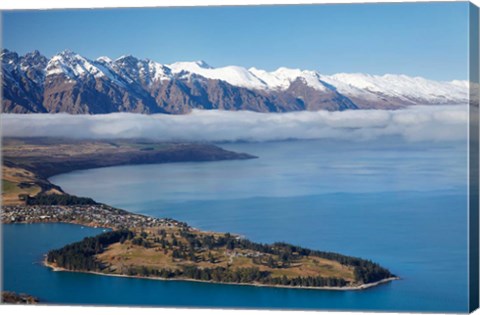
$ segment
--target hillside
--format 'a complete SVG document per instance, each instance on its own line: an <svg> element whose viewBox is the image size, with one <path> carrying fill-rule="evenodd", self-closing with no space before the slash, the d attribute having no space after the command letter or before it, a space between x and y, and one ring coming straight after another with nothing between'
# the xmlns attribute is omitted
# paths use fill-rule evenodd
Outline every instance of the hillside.
<svg viewBox="0 0 480 315"><path fill-rule="evenodd" d="M2 145L2 198L4 205L23 204L30 197L54 194L63 194L62 189L48 182L48 177L58 174L77 170L120 165L185 162L201 162L238 159L250 159L256 157L248 154L232 152L211 144L193 143L163 142L139 139L125 140L93 140L50 138L4 138Z"/></svg>

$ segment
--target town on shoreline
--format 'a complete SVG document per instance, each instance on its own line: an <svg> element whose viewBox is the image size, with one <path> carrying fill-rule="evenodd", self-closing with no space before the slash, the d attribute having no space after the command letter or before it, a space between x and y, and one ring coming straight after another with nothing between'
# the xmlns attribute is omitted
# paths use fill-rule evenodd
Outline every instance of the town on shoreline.
<svg viewBox="0 0 480 315"><path fill-rule="evenodd" d="M191 229L187 224L173 219L165 218L160 219L133 213L122 210L103 204L95 204L91 205L25 205L3 206L0 215L2 224L24 223L28 224L35 223L68 223L100 228L115 229L150 228L157 227L179 227Z"/></svg>

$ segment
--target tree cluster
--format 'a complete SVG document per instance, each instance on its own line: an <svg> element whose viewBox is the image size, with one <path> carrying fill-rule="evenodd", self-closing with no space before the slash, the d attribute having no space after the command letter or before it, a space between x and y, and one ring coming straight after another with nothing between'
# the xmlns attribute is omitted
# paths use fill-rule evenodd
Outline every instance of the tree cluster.
<svg viewBox="0 0 480 315"><path fill-rule="evenodd" d="M120 230L103 233L94 237L88 237L79 242L67 245L60 249L50 251L47 255L47 261L50 263L54 263L59 267L71 270L100 271L104 267L95 259L95 255L102 253L104 248L114 243L120 242L123 239L132 239L134 236L134 232L127 230Z"/></svg>
<svg viewBox="0 0 480 315"><path fill-rule="evenodd" d="M278 285L304 287L338 287L347 285L349 283L343 279L335 278L313 277L297 277L293 278L281 277L272 277L270 272L266 271L261 271L257 268L245 268L229 269L221 267L213 268L201 268L191 265L185 266L181 269L174 270L149 268L145 267L129 267L127 274L133 276L171 278L184 278L205 281L209 281L225 283L256 283L268 285Z"/></svg>
<svg viewBox="0 0 480 315"><path fill-rule="evenodd" d="M255 263L265 265L271 268L288 268L294 262L302 257L313 256L330 260L336 261L345 266L350 266L354 268L355 280L362 283L370 283L394 276L390 271L373 262L372 261L331 252L317 251L281 242L274 243L273 245L257 243L252 242L246 239L235 237L228 233L218 238L214 238L210 236L197 237L193 234L183 230L181 235L187 239L192 246L199 247L205 247L209 249L221 247L225 246L227 250L240 249L246 249L255 251L260 253L269 254L268 258L265 260L260 257L252 259Z"/></svg>
<svg viewBox="0 0 480 315"><path fill-rule="evenodd" d="M26 205L95 205L97 204L93 199L84 197L78 197L73 195L63 194L45 194L41 193L33 197L26 195L21 198L26 201Z"/></svg>

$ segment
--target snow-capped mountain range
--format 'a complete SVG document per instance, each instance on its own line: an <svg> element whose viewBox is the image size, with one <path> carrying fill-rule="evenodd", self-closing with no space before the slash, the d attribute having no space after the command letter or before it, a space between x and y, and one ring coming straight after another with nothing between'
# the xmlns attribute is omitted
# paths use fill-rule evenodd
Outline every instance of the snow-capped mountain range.
<svg viewBox="0 0 480 315"><path fill-rule="evenodd" d="M50 113L65 112L75 114L93 114L119 112L184 114L195 108L202 109L246 110L262 112L281 112L305 110L334 110L379 108L392 109L413 105L444 104L459 104L468 102L468 81L438 82L419 77L389 74L381 76L364 74L346 74L324 75L316 71L284 68L269 72L264 70L234 66L214 68L202 61L162 64L149 60L143 60L130 56L123 56L115 60L105 57L91 60L73 52L66 50L48 59L37 51L22 56L4 49L0 55L2 60L3 92L2 111L9 113Z"/></svg>

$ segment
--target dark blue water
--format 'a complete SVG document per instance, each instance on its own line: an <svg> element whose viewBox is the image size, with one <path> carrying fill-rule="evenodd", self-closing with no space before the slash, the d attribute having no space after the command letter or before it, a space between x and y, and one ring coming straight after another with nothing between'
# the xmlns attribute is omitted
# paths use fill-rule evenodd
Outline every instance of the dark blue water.
<svg viewBox="0 0 480 315"><path fill-rule="evenodd" d="M47 228L43 225L5 226L5 289L31 293L51 303L134 305L196 306L215 307L414 311L467 312L467 187L466 146L461 143L414 144L397 142L385 143L334 143L323 141L289 142L223 145L230 149L259 155L257 160L116 167L84 171L61 175L51 179L67 191L131 210L156 216L180 219L202 229L238 233L260 242L284 241L317 249L334 251L371 259L380 263L403 279L364 291L343 292L271 288L118 278L51 271L34 263L47 250L96 231L69 225L52 225Z"/></svg>

